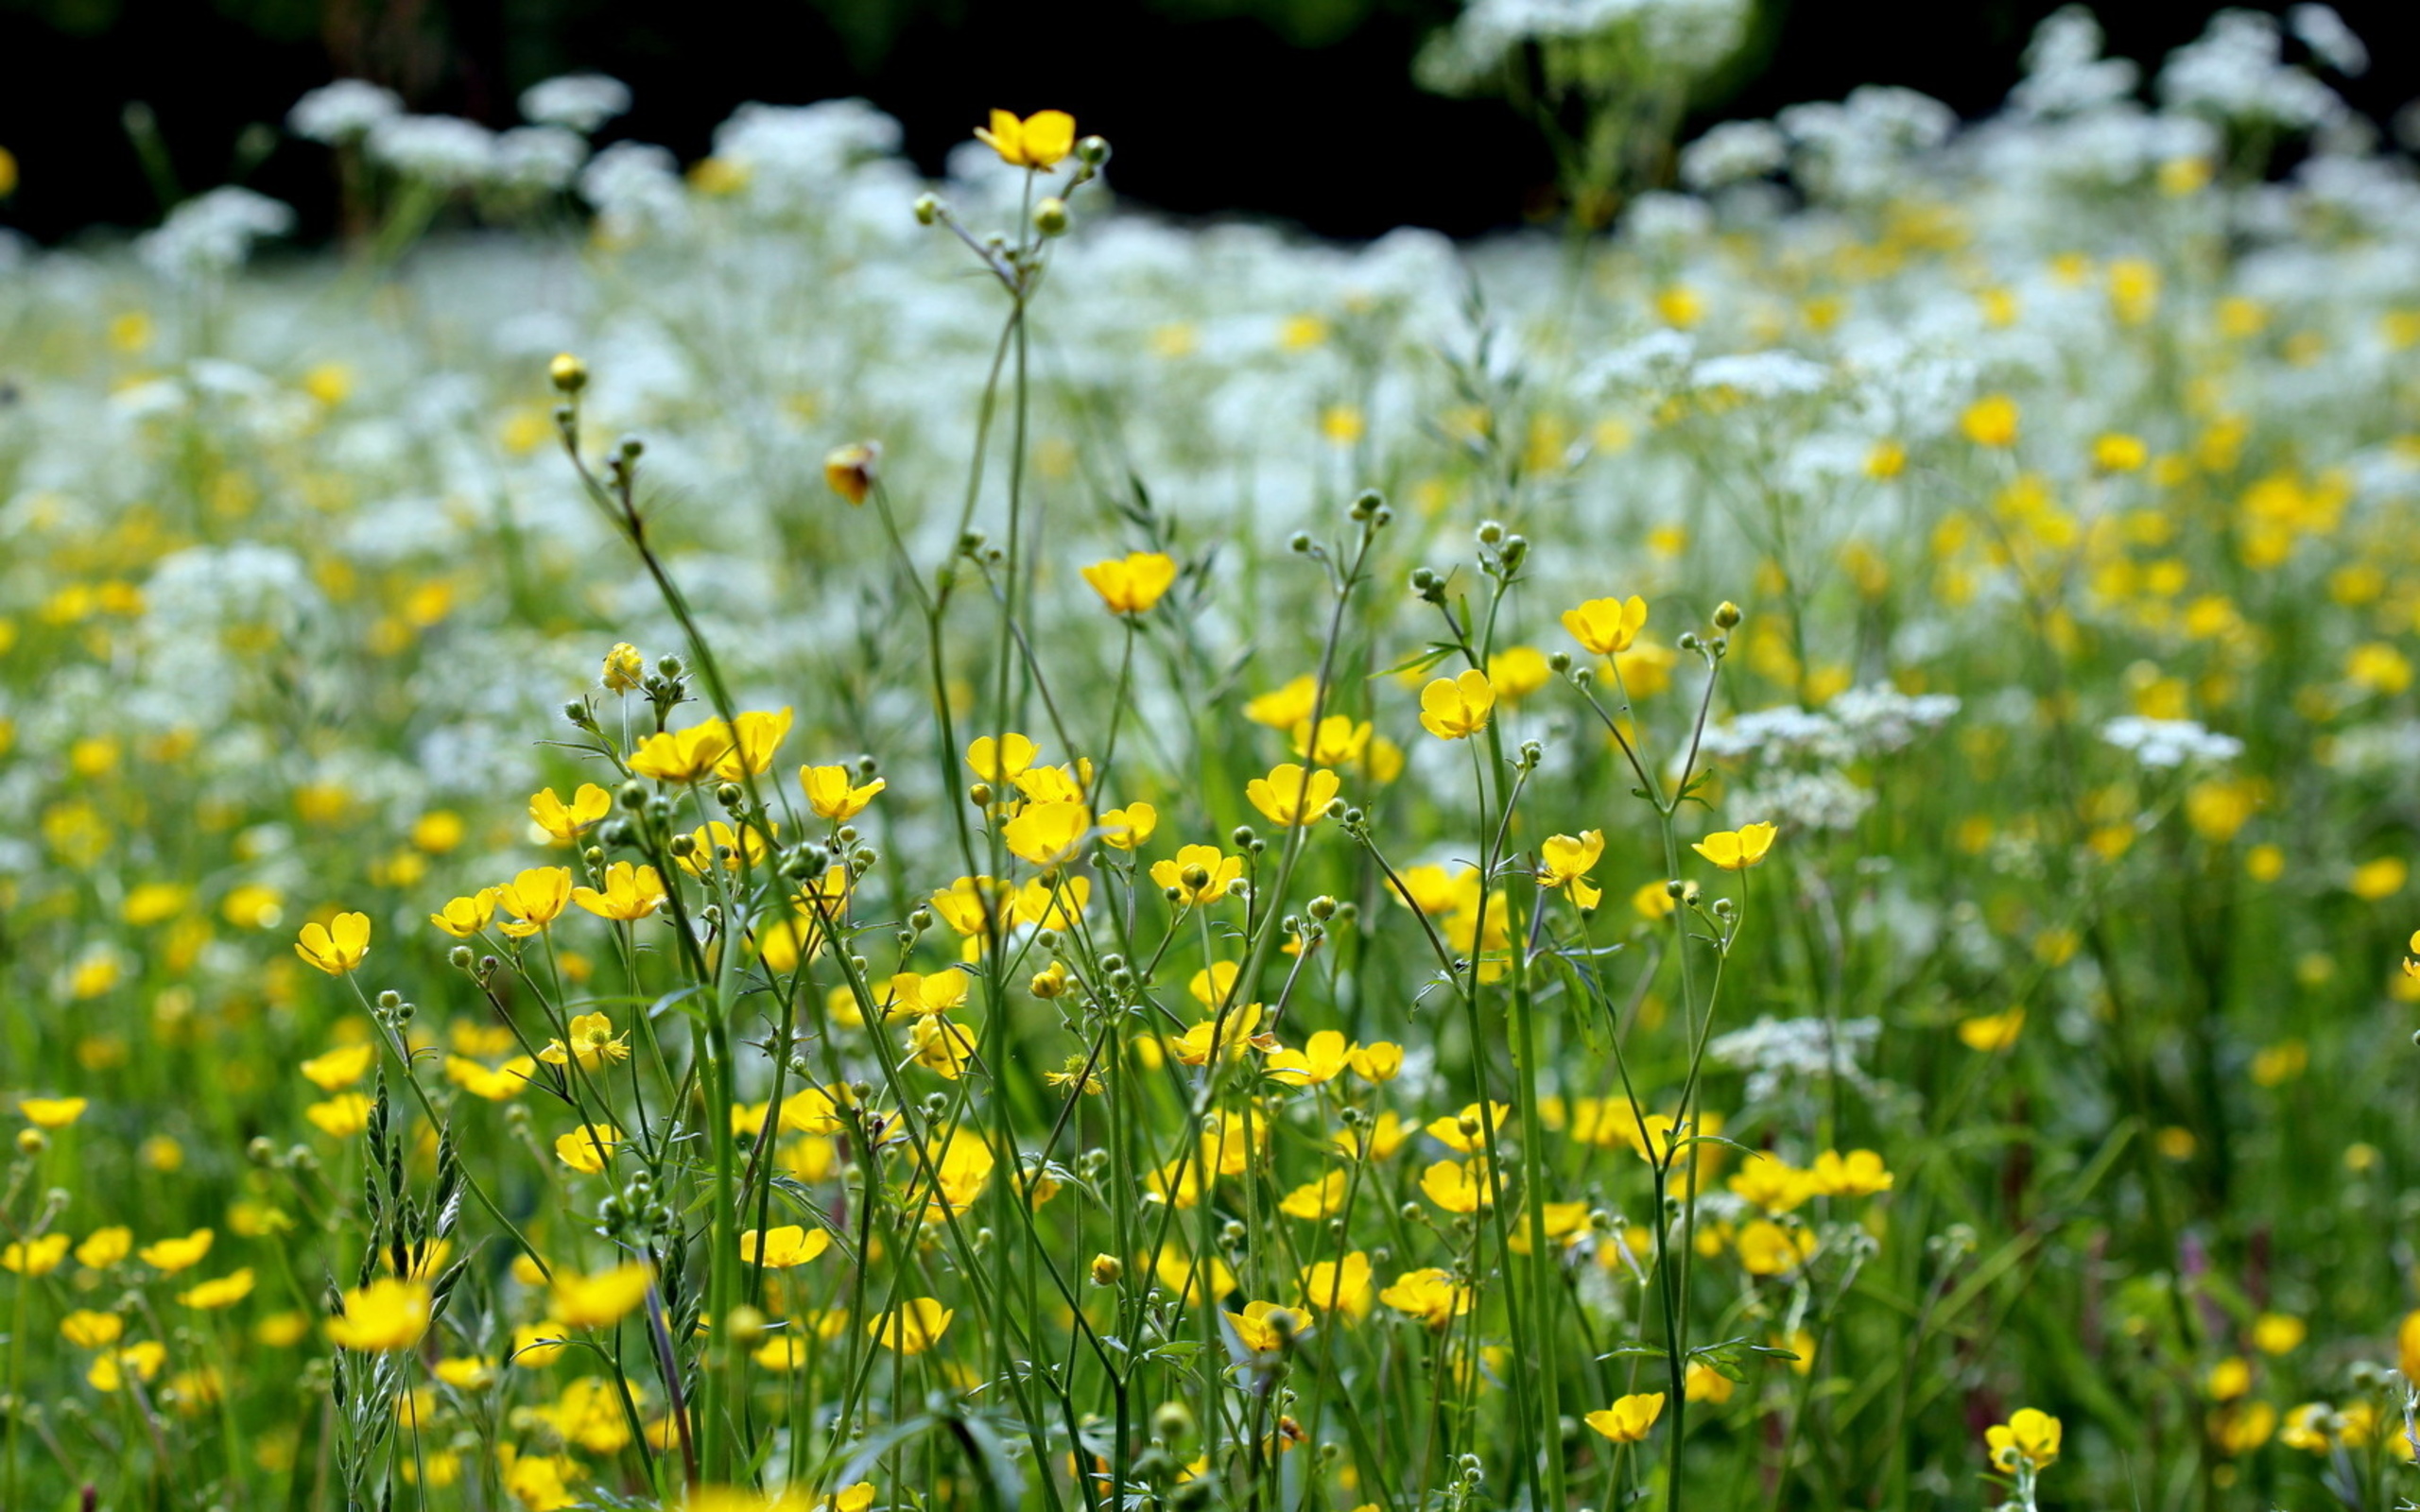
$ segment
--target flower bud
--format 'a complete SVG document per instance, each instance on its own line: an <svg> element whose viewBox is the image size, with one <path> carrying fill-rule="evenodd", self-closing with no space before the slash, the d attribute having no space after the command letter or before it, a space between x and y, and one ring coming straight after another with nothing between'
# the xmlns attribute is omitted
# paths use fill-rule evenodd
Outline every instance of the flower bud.
<svg viewBox="0 0 2420 1512"><path fill-rule="evenodd" d="M1097 135L1087 135L1078 141L1075 146L1075 154L1079 161L1088 167L1098 169L1105 164L1111 155L1111 146L1103 137Z"/></svg>
<svg viewBox="0 0 2420 1512"><path fill-rule="evenodd" d="M1123 1275L1123 1263L1115 1255L1103 1253L1095 1255L1090 1263L1089 1274L1093 1284L1105 1287L1116 1284Z"/></svg>
<svg viewBox="0 0 2420 1512"><path fill-rule="evenodd" d="M555 355L549 366L549 377L554 387L564 394L575 394L584 388L588 380L588 372L583 362L577 356L567 352Z"/></svg>
<svg viewBox="0 0 2420 1512"><path fill-rule="evenodd" d="M1067 207L1063 199L1054 196L1046 198L1036 204L1032 213L1032 223L1037 232L1046 237L1055 237L1064 234L1070 226Z"/></svg>
<svg viewBox="0 0 2420 1512"><path fill-rule="evenodd" d="M1727 631L1737 627L1743 619L1743 612L1736 603L1726 600L1719 605L1713 615L1713 623L1717 627Z"/></svg>
<svg viewBox="0 0 2420 1512"><path fill-rule="evenodd" d="M929 227L936 223L942 213L942 203L938 197L929 192L917 198L913 204L913 213L918 223Z"/></svg>

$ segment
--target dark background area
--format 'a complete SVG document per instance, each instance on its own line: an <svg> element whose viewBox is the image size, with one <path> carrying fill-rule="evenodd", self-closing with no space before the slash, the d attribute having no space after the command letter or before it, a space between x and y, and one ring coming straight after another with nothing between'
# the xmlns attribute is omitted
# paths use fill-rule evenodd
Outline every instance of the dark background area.
<svg viewBox="0 0 2420 1512"><path fill-rule="evenodd" d="M1120 194L1176 213L1263 213L1335 236L1363 236L1407 222L1466 234L1515 222L1543 202L1552 173L1533 132L1498 101L1439 99L1410 83L1409 61L1423 36L1456 13L1453 0L0 0L0 143L19 158L23 183L0 220L50 243L96 226L141 227L157 221L164 196L243 180L301 208L307 234L326 232L335 191L325 148L284 139L255 165L239 144L248 127L278 124L296 96L334 77L363 76L401 91L412 107L510 126L521 88L566 70L599 69L632 85L636 109L603 134L663 143L689 161L706 152L713 128L743 100L792 103L859 94L903 120L911 154L929 170L993 107L1066 109L1115 144ZM1689 129L1885 82L1918 88L1971 116L1991 111L2018 75L2025 40L2056 0L1764 0L1743 56L1703 92ZM2380 123L2420 90L2411 44L2416 0L2347 0L2337 7L2372 49L2371 73L2339 88ZM2108 0L2099 8L2113 51L2149 65L2200 32L2214 1ZM123 120L131 101L149 107L168 161L146 165Z"/></svg>

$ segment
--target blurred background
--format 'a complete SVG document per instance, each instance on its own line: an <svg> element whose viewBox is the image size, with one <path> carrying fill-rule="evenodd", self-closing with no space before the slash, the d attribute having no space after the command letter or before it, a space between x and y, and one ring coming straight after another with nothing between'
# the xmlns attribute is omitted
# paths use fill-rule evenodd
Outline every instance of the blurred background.
<svg viewBox="0 0 2420 1512"><path fill-rule="evenodd" d="M1551 208L1554 169L1534 130L1500 100L1441 98L1413 83L1411 61L1423 40L1457 14L1455 0L735 0L683 6L658 0L0 0L0 46L11 81L0 94L0 144L18 159L22 183L0 221L51 244L100 228L148 227L178 198L222 182L240 181L296 205L306 241L330 233L337 193L326 149L284 136L277 125L304 90L347 76L394 88L412 109L509 126L520 89L563 72L596 69L631 84L636 107L599 136L660 142L689 162L707 153L712 129L743 100L788 103L860 94L905 122L910 154L932 171L990 106L1066 109L1116 145L1119 193L1175 214L1252 212L1348 238L1412 223L1465 235L1517 223ZM1841 95L1860 83L1905 84L1973 116L1993 109L2017 77L2024 43L2054 0L1761 0L1742 52L1693 91L1685 138L1715 121ZM2355 107L2382 124L2415 96L2414 0L2340 0L2337 9L2368 43L2376 66L2339 86ZM2214 6L2168 0L2113 0L2098 8L2113 54L2155 62L2200 32Z"/></svg>

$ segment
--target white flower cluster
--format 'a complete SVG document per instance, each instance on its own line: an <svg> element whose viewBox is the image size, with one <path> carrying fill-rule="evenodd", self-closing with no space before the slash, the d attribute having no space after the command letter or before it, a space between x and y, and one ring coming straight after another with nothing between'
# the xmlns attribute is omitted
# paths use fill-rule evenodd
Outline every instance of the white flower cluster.
<svg viewBox="0 0 2420 1512"><path fill-rule="evenodd" d="M1471 0L1452 26L1432 38L1417 59L1417 75L1426 86L1446 93L1466 93L1487 86L1513 51L1533 43L1591 43L1621 36L1634 38L1654 67L1684 78L1708 73L1738 50L1751 8L1742 0Z"/></svg>
<svg viewBox="0 0 2420 1512"><path fill-rule="evenodd" d="M1870 1091L1873 1083L1859 1062L1879 1043L1881 1021L1868 1017L1834 1022L1813 1016L1782 1020L1763 1014L1750 1026L1716 1037L1707 1051L1717 1062L1748 1073L1743 1097L1749 1106L1767 1102L1787 1091L1791 1083L1835 1077L1860 1091Z"/></svg>
<svg viewBox="0 0 2420 1512"><path fill-rule="evenodd" d="M2235 737L2214 732L2196 721L2186 719L2159 719L2130 715L2109 720L2100 728L2101 740L2132 754L2146 767L2160 769L2177 768L2191 761L2224 762L2242 754L2243 743Z"/></svg>
<svg viewBox="0 0 2420 1512"><path fill-rule="evenodd" d="M177 207L161 227L139 239L137 250L144 263L162 278L181 285L223 277L239 267L258 240L290 233L296 221L291 206L241 187L224 186L203 194Z"/></svg>

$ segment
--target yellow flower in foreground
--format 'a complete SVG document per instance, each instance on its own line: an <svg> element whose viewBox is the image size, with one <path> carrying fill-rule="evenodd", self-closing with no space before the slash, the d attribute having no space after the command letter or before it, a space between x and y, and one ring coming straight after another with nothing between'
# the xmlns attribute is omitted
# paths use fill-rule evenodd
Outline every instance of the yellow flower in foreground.
<svg viewBox="0 0 2420 1512"><path fill-rule="evenodd" d="M1152 863L1150 875L1159 886L1178 892L1180 901L1201 905L1219 902L1240 880L1243 868L1242 856L1223 854L1216 846L1189 845L1181 848L1175 858Z"/></svg>
<svg viewBox="0 0 2420 1512"><path fill-rule="evenodd" d="M777 749L793 725L793 709L786 707L775 712L744 712L737 714L731 728L732 747L715 765L716 774L726 782L737 782L769 769Z"/></svg>
<svg viewBox="0 0 2420 1512"><path fill-rule="evenodd" d="M580 785L568 804L550 786L530 798L527 810L533 822L558 842L569 842L575 835L604 818L612 808L612 797L603 787L591 783Z"/></svg>
<svg viewBox="0 0 2420 1512"><path fill-rule="evenodd" d="M114 1344L123 1333L123 1319L115 1314L78 1309L66 1314L60 1321L60 1332L62 1338L73 1347L88 1349L100 1349Z"/></svg>
<svg viewBox="0 0 2420 1512"><path fill-rule="evenodd" d="M367 1352L408 1350L416 1346L426 1332L431 1319L431 1293L425 1282L386 1277L343 1293L341 1315L329 1319L325 1329L330 1341L343 1348Z"/></svg>
<svg viewBox="0 0 2420 1512"><path fill-rule="evenodd" d="M329 924L306 923L301 931L295 948L299 957L329 975L344 974L359 967L367 953L372 929L367 915L354 912L338 914Z"/></svg>
<svg viewBox="0 0 2420 1512"><path fill-rule="evenodd" d="M621 921L633 921L648 917L666 902L668 895L659 871L650 865L614 862L605 870L603 890L583 886L574 888L571 900L583 910L601 918Z"/></svg>
<svg viewBox="0 0 2420 1512"><path fill-rule="evenodd" d="M841 824L855 818L888 784L879 777L862 785L852 784L852 768L835 765L802 767L798 777L809 808L821 817Z"/></svg>
<svg viewBox="0 0 2420 1512"><path fill-rule="evenodd" d="M1069 113L1055 110L1040 112L1021 120L1011 112L995 109L991 112L989 126L976 129L975 136L993 147L1005 163L1014 166L1046 170L1054 166L1072 151L1075 140L1075 120Z"/></svg>
<svg viewBox="0 0 2420 1512"><path fill-rule="evenodd" d="M2023 1408L2013 1414L2007 1423L1988 1428L1986 1437L1994 1465L2003 1469L2014 1469L2020 1460L2036 1470L2056 1461L2061 1446L2062 1425L2059 1419L2035 1408Z"/></svg>
<svg viewBox="0 0 2420 1512"><path fill-rule="evenodd" d="M1379 1293L1377 1300L1397 1311L1421 1319L1430 1330L1443 1330L1458 1315L1468 1311L1473 1303L1473 1289L1455 1281L1446 1270L1431 1267L1407 1272Z"/></svg>
<svg viewBox="0 0 2420 1512"><path fill-rule="evenodd" d="M1289 828L1314 824L1322 818L1340 789L1339 778L1331 771L1321 769L1307 773L1297 764L1283 764L1273 766L1265 777L1252 780L1247 785L1246 796L1271 823Z"/></svg>
<svg viewBox="0 0 2420 1512"><path fill-rule="evenodd" d="M155 1340L143 1340L111 1353L105 1353L95 1359L87 1373L87 1381L96 1390L110 1394L122 1389L125 1375L130 1373L146 1383L154 1379L166 1363L165 1346Z"/></svg>
<svg viewBox="0 0 2420 1512"><path fill-rule="evenodd" d="M455 898L444 904L441 910L429 916L431 923L443 932L458 939L466 939L484 931L493 922L502 888L482 888L475 895Z"/></svg>
<svg viewBox="0 0 2420 1512"><path fill-rule="evenodd" d="M1154 805L1136 801L1122 808L1106 811L1098 817L1102 842L1114 849L1130 851L1150 839L1156 829L1158 816Z"/></svg>
<svg viewBox="0 0 2420 1512"><path fill-rule="evenodd" d="M869 1321L868 1334L884 1347L908 1355L922 1353L939 1340L954 1317L954 1311L943 1307L936 1298L925 1297L909 1300L897 1309Z"/></svg>
<svg viewBox="0 0 2420 1512"><path fill-rule="evenodd" d="M1082 577L1098 593L1111 613L1128 615L1146 613L1153 608L1175 579L1178 566L1172 558L1162 553L1132 553L1122 558L1110 558L1080 569Z"/></svg>
<svg viewBox="0 0 2420 1512"><path fill-rule="evenodd" d="M593 1275L581 1276L559 1272L551 1289L551 1315L572 1328L600 1328L612 1325L636 1308L646 1296L653 1272L644 1263L625 1263Z"/></svg>
<svg viewBox="0 0 2420 1512"><path fill-rule="evenodd" d="M599 1124L592 1129L584 1126L560 1136L555 1143L555 1151L565 1165L581 1174L597 1174L603 1170L622 1138L620 1131L612 1125Z"/></svg>
<svg viewBox="0 0 2420 1512"><path fill-rule="evenodd" d="M600 679L606 690L618 694L627 694L640 689L646 675L645 662L641 653L630 643L617 643L609 651L602 662Z"/></svg>
<svg viewBox="0 0 2420 1512"><path fill-rule="evenodd" d="M1243 710L1245 717L1254 723L1280 730L1289 730L1307 722L1319 698L1319 685L1315 676L1305 674L1277 688L1247 701Z"/></svg>
<svg viewBox="0 0 2420 1512"><path fill-rule="evenodd" d="M741 1260L771 1269L788 1268L808 1263L826 1251L830 1244L829 1232L820 1228L809 1229L798 1225L776 1227L760 1234L758 1230L747 1230L740 1238Z"/></svg>
<svg viewBox="0 0 2420 1512"><path fill-rule="evenodd" d="M1634 1443L1643 1441L1660 1418L1666 1400L1665 1393L1628 1394L1616 1400L1610 1408L1589 1413L1584 1420L1591 1429L1614 1443Z"/></svg>
<svg viewBox="0 0 2420 1512"><path fill-rule="evenodd" d="M145 1263L165 1274L174 1274L199 1263L209 1252L215 1240L215 1231L205 1227L181 1238L165 1239L140 1248L138 1256Z"/></svg>
<svg viewBox="0 0 2420 1512"><path fill-rule="evenodd" d="M1642 596L1634 595L1625 600L1609 597L1589 600L1561 615L1561 621L1567 632L1585 649L1599 656L1612 656L1629 649L1647 622L1649 608Z"/></svg>
<svg viewBox="0 0 2420 1512"><path fill-rule="evenodd" d="M717 719L679 731L660 731L647 737L629 757L629 766L637 775L677 784L694 783L708 775L735 745L731 727Z"/></svg>
<svg viewBox="0 0 2420 1512"><path fill-rule="evenodd" d="M538 1057L548 1064L564 1065L575 1056L583 1071L595 1072L607 1062L620 1062L629 1059L628 1034L614 1035L613 1022L604 1012L595 1012L574 1016L568 1026L569 1042L553 1039Z"/></svg>
<svg viewBox="0 0 2420 1512"><path fill-rule="evenodd" d="M102 1270L125 1259L131 1251L131 1229L121 1226L112 1226L95 1230L75 1248L78 1263L90 1269Z"/></svg>
<svg viewBox="0 0 2420 1512"><path fill-rule="evenodd" d="M1760 821L1742 826L1738 831L1712 833L1692 847L1702 857L1721 869L1740 871L1758 864L1770 850L1778 831L1773 824Z"/></svg>
<svg viewBox="0 0 2420 1512"><path fill-rule="evenodd" d="M253 1289L255 1278L252 1269L245 1266L224 1277L203 1281L179 1294L177 1299L181 1305L197 1310L220 1310L231 1307L250 1295Z"/></svg>
<svg viewBox="0 0 2420 1512"><path fill-rule="evenodd" d="M1091 828L1091 813L1088 805L1076 799L1028 803L1002 827L1001 838L1011 853L1038 867L1055 866L1075 856Z"/></svg>
<svg viewBox="0 0 2420 1512"><path fill-rule="evenodd" d="M1462 739L1486 729L1495 696L1493 686L1484 673L1473 667L1453 678L1438 678L1423 689L1421 723L1436 738L1447 740Z"/></svg>
<svg viewBox="0 0 2420 1512"><path fill-rule="evenodd" d="M54 1131L72 1125L79 1119L89 1106L87 1099L79 1097L47 1098L27 1097L20 1100L17 1110L36 1128Z"/></svg>
<svg viewBox="0 0 2420 1512"><path fill-rule="evenodd" d="M1601 891L1583 876L1600 858L1604 844L1601 831L1591 830L1577 835L1552 834L1540 847L1541 865L1538 882L1542 887L1551 888L1569 884L1574 900L1582 909L1593 909L1601 899Z"/></svg>

